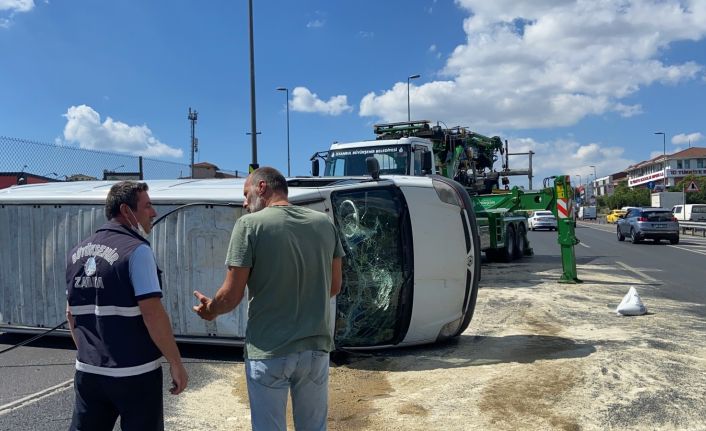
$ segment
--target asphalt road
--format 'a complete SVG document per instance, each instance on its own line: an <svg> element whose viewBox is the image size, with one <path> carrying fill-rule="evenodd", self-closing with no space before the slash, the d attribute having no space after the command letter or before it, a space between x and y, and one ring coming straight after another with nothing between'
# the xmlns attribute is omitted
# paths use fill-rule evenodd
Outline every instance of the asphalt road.
<svg viewBox="0 0 706 431"><path fill-rule="evenodd" d="M706 304L706 238L698 236L682 235L678 245L672 245L664 241L657 243L646 241L639 244L633 244L627 239L621 242L617 240L615 225L584 222L579 222L575 232L581 243L574 248L578 264L616 264L635 275L656 289L658 294L670 299L702 305ZM556 232L546 231L534 231L529 233L530 242L537 256L561 256ZM583 273L579 270L579 278L587 278L591 275ZM701 306L701 314L705 311Z"/></svg>
<svg viewBox="0 0 706 431"><path fill-rule="evenodd" d="M70 339L48 337L30 346L22 347L0 355L0 431L48 431L68 429L72 409L73 393L72 382L75 353ZM654 293L674 300L695 303L695 312L705 315L706 288L706 238L683 236L679 245L643 243L638 245L617 241L613 225L580 222L576 233L582 243L575 247L580 277L590 281L592 274L581 269L581 265L616 265L643 280L645 285L655 289ZM191 345L180 345L189 372L191 389L196 388L209 378L205 364L225 364L242 362L242 349L227 347L211 347ZM562 265L556 232L529 232L529 237L538 259L556 259L557 265ZM0 334L0 350L29 338L22 335ZM168 415L171 395L165 392L165 406ZM165 391L168 385L165 365Z"/></svg>
<svg viewBox="0 0 706 431"><path fill-rule="evenodd" d="M30 345L21 347L0 355L0 431L47 431L66 430L70 425L74 399L72 381L74 372L75 350L70 337L45 337ZM189 389L194 390L209 379L205 364L223 364L243 362L242 348L222 346L208 346L181 344L180 348L184 362L190 377ZM0 351L25 340L31 336L0 333ZM171 396L167 391L169 385L168 364L163 365L165 396L165 415L169 414Z"/></svg>

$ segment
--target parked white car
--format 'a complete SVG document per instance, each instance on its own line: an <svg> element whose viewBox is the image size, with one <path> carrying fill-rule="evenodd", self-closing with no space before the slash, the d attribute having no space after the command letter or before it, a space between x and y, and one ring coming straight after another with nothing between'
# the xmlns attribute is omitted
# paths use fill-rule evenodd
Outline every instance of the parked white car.
<svg viewBox="0 0 706 431"><path fill-rule="evenodd" d="M551 211L535 211L532 216L528 218L528 223L529 229L533 231L537 229L557 230L557 221L555 217Z"/></svg>

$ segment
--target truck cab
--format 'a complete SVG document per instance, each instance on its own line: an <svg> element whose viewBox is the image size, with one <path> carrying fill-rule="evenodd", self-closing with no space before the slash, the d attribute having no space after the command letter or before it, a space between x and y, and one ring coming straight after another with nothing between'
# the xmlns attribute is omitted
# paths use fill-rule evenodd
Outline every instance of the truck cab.
<svg viewBox="0 0 706 431"><path fill-rule="evenodd" d="M410 137L404 137L399 139L365 141L346 143L333 143L324 158L325 164L323 175L327 177L356 176L363 176L368 174L366 166L366 158L373 157L378 161L381 175L401 175L422 176L436 173L435 168L431 162L433 153L432 142L424 138ZM317 167L311 169L318 171L318 160L313 160Z"/></svg>

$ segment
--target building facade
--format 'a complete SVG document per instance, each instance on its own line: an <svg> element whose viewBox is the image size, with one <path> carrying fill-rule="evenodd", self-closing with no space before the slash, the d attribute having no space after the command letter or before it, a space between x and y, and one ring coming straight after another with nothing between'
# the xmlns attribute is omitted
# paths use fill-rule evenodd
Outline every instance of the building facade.
<svg viewBox="0 0 706 431"><path fill-rule="evenodd" d="M59 181L56 179L47 177L26 172L0 172L0 189L10 187L16 185L35 184Z"/></svg>
<svg viewBox="0 0 706 431"><path fill-rule="evenodd" d="M687 175L706 176L706 148L698 147L694 147L669 155L661 155L652 159L638 163L626 169L629 187L644 187L652 189L658 189L664 187L673 187Z"/></svg>
<svg viewBox="0 0 706 431"><path fill-rule="evenodd" d="M592 182L592 186L596 197L607 196L612 195L618 183L625 180L627 176L626 172L618 172L604 177L598 178Z"/></svg>

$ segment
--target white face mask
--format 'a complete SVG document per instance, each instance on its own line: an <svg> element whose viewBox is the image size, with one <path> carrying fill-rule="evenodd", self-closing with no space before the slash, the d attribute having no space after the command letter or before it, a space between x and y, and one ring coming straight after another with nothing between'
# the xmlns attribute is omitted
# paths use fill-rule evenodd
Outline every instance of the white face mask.
<svg viewBox="0 0 706 431"><path fill-rule="evenodd" d="M131 221L131 227L139 233L142 237L147 238L148 234L144 229L143 227L139 222L137 218L132 210L128 205L127 207L135 221L135 222L134 226Z"/></svg>

